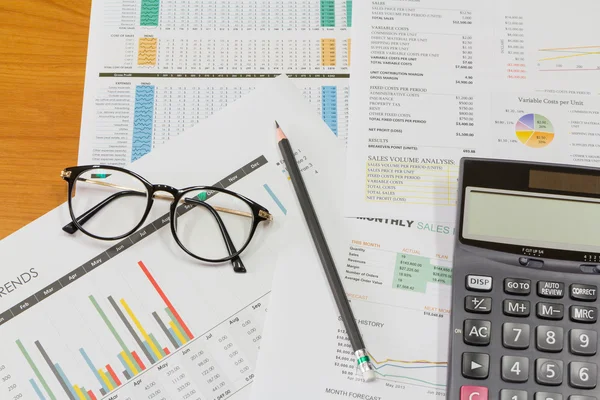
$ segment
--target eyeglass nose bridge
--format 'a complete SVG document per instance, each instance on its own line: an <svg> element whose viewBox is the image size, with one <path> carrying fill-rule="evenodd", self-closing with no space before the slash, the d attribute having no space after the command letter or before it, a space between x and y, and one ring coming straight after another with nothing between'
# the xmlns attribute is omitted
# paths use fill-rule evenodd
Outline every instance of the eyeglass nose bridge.
<svg viewBox="0 0 600 400"><path fill-rule="evenodd" d="M178 192L179 191L175 188L171 186L162 184L152 185L152 198L157 198L165 200L173 200L176 196ZM171 195L172 196L168 197L162 194L159 193L161 192L165 192Z"/></svg>

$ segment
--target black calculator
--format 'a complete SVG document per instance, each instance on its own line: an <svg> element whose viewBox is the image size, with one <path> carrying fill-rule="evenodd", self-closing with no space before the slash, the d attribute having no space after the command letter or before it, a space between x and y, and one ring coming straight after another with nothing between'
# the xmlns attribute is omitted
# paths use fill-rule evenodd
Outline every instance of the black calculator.
<svg viewBox="0 0 600 400"><path fill-rule="evenodd" d="M450 353L447 397L451 400L600 400L598 338L598 288L600 284L600 170L582 167L513 161L465 158L461 161L457 227L454 253Z"/></svg>

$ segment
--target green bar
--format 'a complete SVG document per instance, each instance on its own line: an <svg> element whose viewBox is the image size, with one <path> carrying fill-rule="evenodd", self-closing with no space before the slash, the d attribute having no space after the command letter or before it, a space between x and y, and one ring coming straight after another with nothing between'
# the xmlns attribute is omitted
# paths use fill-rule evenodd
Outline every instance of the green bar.
<svg viewBox="0 0 600 400"><path fill-rule="evenodd" d="M171 319L177 327L186 340L187 341L191 340L190 339L177 320L169 308L167 307L165 310Z"/></svg>
<svg viewBox="0 0 600 400"><path fill-rule="evenodd" d="M397 255L393 279L393 288L396 288L409 291L421 293L426 293L427 283L433 283L449 285L452 283L452 268L445 267L432 264L429 257L418 256L410 254L397 253Z"/></svg>
<svg viewBox="0 0 600 400"><path fill-rule="evenodd" d="M125 344L119 335L116 331L114 327L95 299L91 294L89 298L105 323L108 327L111 332L120 345L123 351L127 354L129 354L129 350L127 348Z"/></svg>
<svg viewBox="0 0 600 400"><path fill-rule="evenodd" d="M140 26L158 26L159 20L160 0L142 0L140 15Z"/></svg>
<svg viewBox="0 0 600 400"><path fill-rule="evenodd" d="M347 0L346 3L346 21L347 27L352 27L352 0Z"/></svg>
<svg viewBox="0 0 600 400"><path fill-rule="evenodd" d="M163 357L167 356L166 355L163 349L163 348L158 342L153 335L153 334L150 333L149 336L150 338L154 343L162 356Z"/></svg>
<svg viewBox="0 0 600 400"><path fill-rule="evenodd" d="M87 392L88 391L84 388L86 387L81 387L80 389L83 393L86 399L87 400L91 400L91 398Z"/></svg>
<svg viewBox="0 0 600 400"><path fill-rule="evenodd" d="M40 373L37 367L22 344L20 340L17 340L16 343L30 366L33 370L36 376L41 383L51 399L56 400L56 398L43 377Z"/></svg>
<svg viewBox="0 0 600 400"><path fill-rule="evenodd" d="M117 388L118 386L112 377L112 373L111 375L107 370L105 374L105 375L113 387L113 388Z"/></svg>

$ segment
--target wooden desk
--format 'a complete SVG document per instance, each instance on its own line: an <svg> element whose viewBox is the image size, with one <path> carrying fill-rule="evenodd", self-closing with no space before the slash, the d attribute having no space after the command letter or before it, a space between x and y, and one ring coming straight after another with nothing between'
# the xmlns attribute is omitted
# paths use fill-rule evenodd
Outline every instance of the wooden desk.
<svg viewBox="0 0 600 400"><path fill-rule="evenodd" d="M66 187L59 174L63 167L76 165L79 138L91 0L0 0L0 108L0 240L40 216L66 201Z"/></svg>

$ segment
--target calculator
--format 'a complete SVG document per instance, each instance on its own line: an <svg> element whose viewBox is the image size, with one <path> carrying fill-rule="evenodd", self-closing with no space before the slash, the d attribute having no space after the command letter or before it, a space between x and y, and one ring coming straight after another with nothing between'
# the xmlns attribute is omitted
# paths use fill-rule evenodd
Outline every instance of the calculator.
<svg viewBox="0 0 600 400"><path fill-rule="evenodd" d="M598 288L600 284L600 170L584 167L500 160L466 158L461 161L456 232L454 251L450 351L447 398L451 400L600 400L598 338Z"/></svg>

